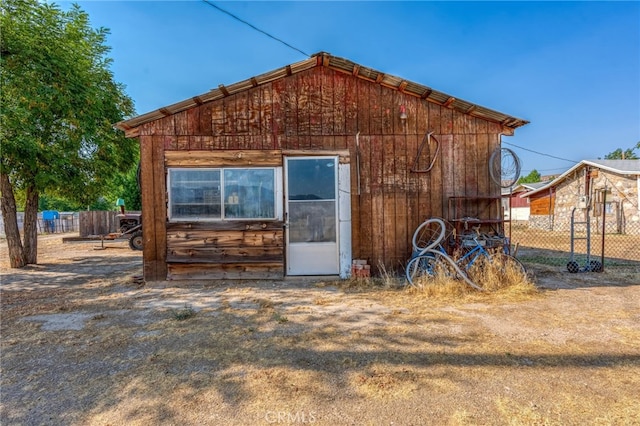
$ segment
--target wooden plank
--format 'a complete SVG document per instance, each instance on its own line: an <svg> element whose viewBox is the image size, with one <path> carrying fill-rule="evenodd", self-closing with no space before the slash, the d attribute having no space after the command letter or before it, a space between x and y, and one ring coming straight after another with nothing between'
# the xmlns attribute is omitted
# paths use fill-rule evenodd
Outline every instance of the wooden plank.
<svg viewBox="0 0 640 426"><path fill-rule="evenodd" d="M177 150L178 148L178 138L175 136L169 136L165 135L164 138L164 148L167 150Z"/></svg>
<svg viewBox="0 0 640 426"><path fill-rule="evenodd" d="M296 75L297 80L297 112L298 110L297 119L297 134L300 136L307 136L311 134L310 129L310 110L309 101L311 89L311 84L308 71L306 71ZM299 146L308 146L309 138L304 138L306 143L301 140Z"/></svg>
<svg viewBox="0 0 640 426"><path fill-rule="evenodd" d="M185 110L174 114L175 130L175 134L181 136L186 136L190 134L189 131L187 110Z"/></svg>
<svg viewBox="0 0 640 426"><path fill-rule="evenodd" d="M238 166L269 167L276 167L282 165L282 152L278 150L226 150L224 151L167 151L164 158L167 167L215 167Z"/></svg>
<svg viewBox="0 0 640 426"><path fill-rule="evenodd" d="M371 83L358 78L356 84L356 88L358 92L357 97L357 129L362 134L370 134L370 129L369 125L370 117L369 90Z"/></svg>
<svg viewBox="0 0 640 426"><path fill-rule="evenodd" d="M200 134L200 113L201 107L194 107L186 110L187 118L187 134L192 135L196 135Z"/></svg>
<svg viewBox="0 0 640 426"><path fill-rule="evenodd" d="M334 135L334 87L333 72L327 68L323 67L321 69L321 135Z"/></svg>
<svg viewBox="0 0 640 426"><path fill-rule="evenodd" d="M175 115L169 115L159 120L159 123L161 127L159 134L164 135L175 135L176 133L175 120Z"/></svg>
<svg viewBox="0 0 640 426"><path fill-rule="evenodd" d="M284 85L284 80L280 79L272 83L273 90L272 91L272 105L273 117L271 134L272 134L273 149L283 149L283 140L282 136L284 133L284 107L282 98L282 94L285 90Z"/></svg>
<svg viewBox="0 0 640 426"><path fill-rule="evenodd" d="M351 209L351 245L352 255L355 258L360 255L361 250L360 245L360 228L361 224L360 219L360 196L357 192L356 165L356 161L352 161L349 169L350 181L350 204L349 208ZM350 148L355 154L355 136L350 144Z"/></svg>
<svg viewBox="0 0 640 426"><path fill-rule="evenodd" d="M200 143L201 148L204 150L212 150L216 149L215 140L213 136L200 136L196 137L199 138L201 142Z"/></svg>
<svg viewBox="0 0 640 426"><path fill-rule="evenodd" d="M285 91L281 94L284 107L284 131L285 139L283 148L292 149L298 149L299 147L297 135L298 129L298 113L297 90L297 79L293 76L284 79L285 85Z"/></svg>
<svg viewBox="0 0 640 426"><path fill-rule="evenodd" d="M240 149L237 138L236 127L236 103L237 97L235 96L225 98L222 100L223 106L222 106L224 113L224 134L225 138L224 149Z"/></svg>
<svg viewBox="0 0 640 426"><path fill-rule="evenodd" d="M382 96L381 91L382 89L380 85L371 85L370 88L369 93L370 133L373 135L382 135L382 124L383 120L382 115Z"/></svg>
<svg viewBox="0 0 640 426"><path fill-rule="evenodd" d="M390 268L397 257L396 244L396 231L397 219L395 207L395 194L401 190L398 181L399 175L396 170L396 157L395 148L396 138L401 138L402 136L386 135L382 137L383 155L382 167L383 181L383 191L382 216L377 216L383 218L381 223L383 240L382 262L386 268Z"/></svg>
<svg viewBox="0 0 640 426"><path fill-rule="evenodd" d="M212 124L212 119L213 103L209 102L211 103L206 103L199 107L200 111L199 117L200 123L199 133L202 135L213 135Z"/></svg>
<svg viewBox="0 0 640 426"><path fill-rule="evenodd" d="M383 87L381 89L381 112L382 116L381 131L382 134L393 134L394 132L395 119L398 115L398 105L395 104L394 100L394 96L395 90Z"/></svg>
<svg viewBox="0 0 640 426"><path fill-rule="evenodd" d="M182 151L186 151L190 149L190 144L189 137L187 136L178 136L176 139L175 149ZM165 140L165 148L169 150L169 146L175 145L173 143L169 144L168 145ZM194 147L193 149L199 149L195 147Z"/></svg>
<svg viewBox="0 0 640 426"><path fill-rule="evenodd" d="M333 96L333 135L345 135L346 115L346 111L345 98L346 94L345 79L350 78L344 74L335 72L333 76L333 89L334 93Z"/></svg>
<svg viewBox="0 0 640 426"><path fill-rule="evenodd" d="M236 248L238 249L183 249L170 250L167 256L167 261L172 264L179 263L189 264L194 263L233 264L240 264L244 263L248 264L277 262L284 263L284 257L283 251L271 253L271 250L250 248L246 249Z"/></svg>
<svg viewBox="0 0 640 426"><path fill-rule="evenodd" d="M167 219L166 198L166 183L164 163L164 147L162 143L162 136L153 136L152 156L153 162L153 195L154 201L153 208L154 232L154 241L156 248L156 275L158 280L165 280L167 275L166 258L166 223Z"/></svg>
<svg viewBox="0 0 640 426"><path fill-rule="evenodd" d="M280 279L284 278L284 264L281 262L273 262L271 263L235 264L208 264L204 263L190 264L179 264L173 263L168 265L168 280L209 280L232 279Z"/></svg>
<svg viewBox="0 0 640 426"><path fill-rule="evenodd" d="M395 199L394 203L395 207L395 243L394 241L395 254L397 261L391 265L393 271L407 260L408 247L407 238L409 225L407 216L408 206L408 200L407 193L409 189L408 178L407 151L407 135L395 136L395 145L394 149L395 161L395 172L398 190L394 194Z"/></svg>
<svg viewBox="0 0 640 426"><path fill-rule="evenodd" d="M273 112L272 89L272 84L268 84L259 87L260 95L260 100L261 104L260 109L260 134L262 137L261 149L276 149L274 144L275 140L272 135L273 123ZM257 145L255 149L259 149Z"/></svg>
<svg viewBox="0 0 640 426"><path fill-rule="evenodd" d="M354 135L358 130L358 95L359 95L357 83L359 79L352 76L345 76L345 133L348 135Z"/></svg>
<svg viewBox="0 0 640 426"><path fill-rule="evenodd" d="M278 231L282 231L284 224L282 221L213 221L209 222L169 222L166 226L168 232L173 233L184 231L188 232L193 231Z"/></svg>
<svg viewBox="0 0 640 426"><path fill-rule="evenodd" d="M441 108L439 105L425 101L421 101L422 105L427 107L428 111L428 125L426 131L429 132L434 132L434 134L443 134L442 128L441 117Z"/></svg>
<svg viewBox="0 0 640 426"><path fill-rule="evenodd" d="M449 109L445 108L441 108L440 110L441 116L440 114L441 130L442 134L453 134L453 111Z"/></svg>
<svg viewBox="0 0 640 426"><path fill-rule="evenodd" d="M489 135L486 133L476 134L476 158L475 163L477 171L477 194L480 196L489 196L490 194L491 179L489 173L489 158L491 154L489 147Z"/></svg>
<svg viewBox="0 0 640 426"><path fill-rule="evenodd" d="M480 170L479 169L480 160L478 156L479 153L477 143L477 135L471 134L467 134L462 137L464 141L464 147L462 163L465 170L465 196L476 197L480 195L478 191ZM479 211L475 213L479 215Z"/></svg>
<svg viewBox="0 0 640 426"><path fill-rule="evenodd" d="M489 158L493 151L500 148L500 135L496 133L490 134L489 135L489 143L488 152ZM501 189L498 183L496 183L491 179L489 177L489 185L490 183L489 189L488 196L501 196Z"/></svg>
<svg viewBox="0 0 640 426"><path fill-rule="evenodd" d="M381 192L372 194L371 199L371 222L372 232L371 236L372 242L372 250L370 262L374 271L377 271L379 263L384 263L385 255L384 249L385 243L385 232L386 228L383 223L379 222L381 217L384 222L384 194Z"/></svg>
<svg viewBox="0 0 640 426"><path fill-rule="evenodd" d="M282 248L284 244L283 241L283 228L275 230L236 230L220 231L200 230L178 231L168 232L167 236L168 246L169 249L200 249L213 248L217 249L226 248L249 248L253 247L268 248Z"/></svg>
<svg viewBox="0 0 640 426"><path fill-rule="evenodd" d="M143 256L143 273L145 281L155 281L159 280L157 268L157 251L155 242L156 224L154 217L155 211L154 180L153 155L153 136L140 135L141 186L142 216L143 230L143 243L144 247Z"/></svg>
<svg viewBox="0 0 640 426"><path fill-rule="evenodd" d="M313 68L309 75L309 90L308 97L309 119L309 131L311 135L316 136L322 135L322 75L321 70Z"/></svg>
<svg viewBox="0 0 640 426"><path fill-rule="evenodd" d="M407 223L407 227L410 239L414 229L421 223L424 209L426 209L429 203L429 186L423 187L422 180L424 174L407 172L407 201L406 205ZM411 165L417 152L419 143L417 134L409 134L407 137L407 160ZM421 201L426 205L421 208Z"/></svg>
<svg viewBox="0 0 640 426"><path fill-rule="evenodd" d="M222 100L208 104L210 109L211 119L212 135L219 137L225 135L225 117Z"/></svg>
<svg viewBox="0 0 640 426"><path fill-rule="evenodd" d="M285 149L281 151L283 155L296 156L317 156L321 155L325 156L336 155L340 156L341 163L344 160L348 160L350 156L350 151L347 149L327 149L317 150L313 149L309 150L305 149Z"/></svg>
<svg viewBox="0 0 640 426"><path fill-rule="evenodd" d="M440 148L441 160L441 179L442 187L440 200L441 212L448 212L448 198L455 195L455 187L453 161L454 163L454 142L453 135L448 134L440 136L441 150ZM447 220L452 218L446 217Z"/></svg>
<svg viewBox="0 0 640 426"><path fill-rule="evenodd" d="M252 136L260 135L262 130L261 119L261 112L262 108L261 97L261 90L258 88L253 88L248 91L247 96L246 112L247 118L247 133ZM262 149L262 145L261 147L256 147L256 149Z"/></svg>
<svg viewBox="0 0 640 426"><path fill-rule="evenodd" d="M249 102L248 93L245 91L237 93L234 97L235 103L235 134L238 135L244 136L246 137L249 133ZM243 140L246 138L240 138L238 141L238 146L240 147L244 146Z"/></svg>
<svg viewBox="0 0 640 426"><path fill-rule="evenodd" d="M466 177L467 171L473 167L473 165L465 163L466 157L466 141L464 135L453 134L453 154L452 163L453 187L452 196L467 196L466 181Z"/></svg>
<svg viewBox="0 0 640 426"><path fill-rule="evenodd" d="M368 176L369 174L369 189L372 194L381 194L383 187L383 145L382 136L378 135L373 135L369 138L370 152L370 158Z"/></svg>
<svg viewBox="0 0 640 426"><path fill-rule="evenodd" d="M327 153L325 150L326 146L324 145L330 145L330 147L333 147L333 141L332 137L329 141L327 141L328 137L324 137L319 135L313 135L309 137L309 142L308 149L302 150L296 150L298 151L311 152L315 152L315 155L323 155ZM297 151L295 150L287 150L290 151Z"/></svg>
<svg viewBox="0 0 640 426"><path fill-rule="evenodd" d="M359 206L358 213L360 225L359 236L360 240L358 245L360 249L359 253L353 252L354 256L372 261L373 251L373 227L376 222L372 216L371 175L370 177L371 163L371 137L368 135L360 135L359 139L360 150L359 173L356 168L355 178L351 181L355 181L356 189L354 192L355 196L359 198ZM353 160L357 167L357 163L356 159ZM360 178L358 187L358 174Z"/></svg>

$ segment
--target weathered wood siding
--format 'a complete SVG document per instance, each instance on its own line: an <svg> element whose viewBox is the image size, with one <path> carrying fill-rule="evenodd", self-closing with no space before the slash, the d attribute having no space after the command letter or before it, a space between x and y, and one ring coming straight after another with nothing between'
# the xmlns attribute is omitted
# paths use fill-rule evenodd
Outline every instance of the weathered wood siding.
<svg viewBox="0 0 640 426"><path fill-rule="evenodd" d="M530 215L549 215L553 214L555 206L555 194L550 195L547 191L542 193L536 194L530 197Z"/></svg>
<svg viewBox="0 0 640 426"><path fill-rule="evenodd" d="M349 151L352 180L352 250L355 258L368 259L370 264L395 269L402 268L410 254L412 232L424 219L433 216L446 217L449 196L500 196L500 188L491 181L488 172L488 158L497 145L504 126L449 109L446 104L440 105L353 75L319 66L141 125L139 131L142 155L143 213L145 244L145 278L152 279L200 277L284 274L284 254L281 236L260 237L262 252L247 251L246 231L218 230L212 227L195 232L185 232L166 222L166 166L263 165L257 157L271 161L277 157L280 165L282 150ZM417 169L428 166L439 147L433 168L425 173L412 172L420 146L429 131L435 137L423 148ZM400 105L405 106L407 117L404 122L400 119ZM224 253L230 253L226 263L215 263ZM229 246L219 246L221 231ZM266 154L251 157L251 151L259 151ZM356 150L356 134L360 145ZM264 262L252 262L259 258Z"/></svg>

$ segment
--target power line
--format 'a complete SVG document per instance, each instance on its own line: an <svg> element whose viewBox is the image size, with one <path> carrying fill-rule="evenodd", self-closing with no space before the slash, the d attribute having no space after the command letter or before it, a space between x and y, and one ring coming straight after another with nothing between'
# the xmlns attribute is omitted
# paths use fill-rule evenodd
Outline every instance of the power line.
<svg viewBox="0 0 640 426"><path fill-rule="evenodd" d="M552 155L539 152L519 146L508 142L502 141L502 143L521 149L527 151L540 155L552 158L570 162L577 164L580 161L571 160L555 156Z"/></svg>
<svg viewBox="0 0 640 426"><path fill-rule="evenodd" d="M202 0L203 2L216 9L228 15L238 21L267 36L272 39L277 41L294 50L308 57L312 56L303 51L274 36L270 34L265 31L260 29L248 22L242 19L226 10L221 8L215 4L207 0Z"/></svg>

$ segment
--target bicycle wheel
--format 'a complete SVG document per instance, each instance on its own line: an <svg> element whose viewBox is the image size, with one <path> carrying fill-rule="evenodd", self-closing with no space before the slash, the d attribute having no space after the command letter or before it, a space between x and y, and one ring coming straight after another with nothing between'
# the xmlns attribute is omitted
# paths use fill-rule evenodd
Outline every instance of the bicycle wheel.
<svg viewBox="0 0 640 426"><path fill-rule="evenodd" d="M511 255L503 253L498 253L499 257L504 269L506 273L512 272L522 274L523 276L527 274L526 268L519 259Z"/></svg>
<svg viewBox="0 0 640 426"><path fill-rule="evenodd" d="M435 247L441 242L445 235L446 227L444 221L438 218L432 218L423 222L415 231L412 238L412 244L414 253L421 254Z"/></svg>
<svg viewBox="0 0 640 426"><path fill-rule="evenodd" d="M429 255L419 255L419 256L412 258L407 265L406 270L406 277L409 284L415 287L421 287L424 285L424 281L434 277L435 276L436 260L435 256Z"/></svg>
<svg viewBox="0 0 640 426"><path fill-rule="evenodd" d="M412 259L407 266L406 275L410 284L418 288L422 287L431 280L437 276L442 276L454 279L461 279L474 288L482 291L483 289L471 280L458 266L455 261L446 254L436 250L431 249L427 249L423 254Z"/></svg>
<svg viewBox="0 0 640 426"><path fill-rule="evenodd" d="M511 149L498 147L490 156L489 165L489 170L492 180L502 188L507 188L513 185L519 178L521 170L521 166L519 158Z"/></svg>

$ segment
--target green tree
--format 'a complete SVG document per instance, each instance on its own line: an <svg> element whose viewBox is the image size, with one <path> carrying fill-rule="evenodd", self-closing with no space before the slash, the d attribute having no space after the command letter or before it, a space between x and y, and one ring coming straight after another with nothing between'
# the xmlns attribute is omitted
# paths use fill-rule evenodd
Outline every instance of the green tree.
<svg viewBox="0 0 640 426"><path fill-rule="evenodd" d="M115 82L110 68L109 47L105 45L108 30L91 28L88 15L76 5L63 12L58 6L35 0L4 0L0 5L0 27L2 31L0 42L0 145L2 149L0 160L0 192L11 267L18 267L37 262L37 213L40 194L44 192L88 205L110 184L114 174L128 170L136 159L137 144L113 128L112 124L133 113L132 101L124 92L123 87ZM25 192L24 242L21 240L17 224L15 193L18 189Z"/></svg>
<svg viewBox="0 0 640 426"><path fill-rule="evenodd" d="M634 149L640 149L640 142L639 142L634 148L630 148L625 150L619 148L611 152L603 157L606 159L638 159L639 157L635 154Z"/></svg>
<svg viewBox="0 0 640 426"><path fill-rule="evenodd" d="M533 183L540 182L541 176L539 172L535 169L533 169L528 175L520 178L517 182L518 184L525 183Z"/></svg>

